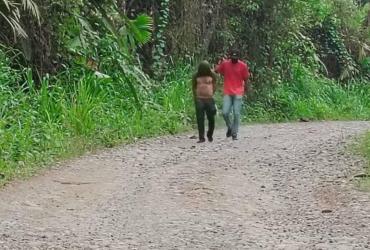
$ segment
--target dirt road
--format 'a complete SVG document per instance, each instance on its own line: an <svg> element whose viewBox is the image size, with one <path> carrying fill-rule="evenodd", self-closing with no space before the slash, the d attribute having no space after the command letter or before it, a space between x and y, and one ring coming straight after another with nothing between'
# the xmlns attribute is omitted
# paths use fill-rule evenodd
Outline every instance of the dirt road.
<svg viewBox="0 0 370 250"><path fill-rule="evenodd" d="M224 138L224 131L218 130L213 143L197 144L187 135L154 139L84 157L48 171L44 174L27 181L14 183L0 190L0 249L346 249L370 249L370 195L356 190L351 180L353 174L361 172L363 165L361 159L351 156L346 149L355 138L370 127L369 122L331 122L327 123L307 123L247 126L242 128L240 140L235 142Z"/></svg>

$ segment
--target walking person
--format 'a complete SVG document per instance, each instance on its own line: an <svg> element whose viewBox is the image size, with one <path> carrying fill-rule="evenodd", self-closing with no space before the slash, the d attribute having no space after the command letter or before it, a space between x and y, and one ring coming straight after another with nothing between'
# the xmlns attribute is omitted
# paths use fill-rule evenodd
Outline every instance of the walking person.
<svg viewBox="0 0 370 250"><path fill-rule="evenodd" d="M213 142L213 136L215 125L216 105L213 97L216 90L216 74L212 70L209 63L206 61L204 61L199 64L197 71L194 75L192 81L192 88L194 97L196 113L197 122L199 135L199 139L198 143L202 143L205 142L205 115L208 121L208 125L207 138L209 142Z"/></svg>
<svg viewBox="0 0 370 250"><path fill-rule="evenodd" d="M242 105L243 98L245 91L245 85L250 75L248 65L240 59L236 51L232 51L230 54L229 59L225 59L219 63L216 67L215 71L220 74L224 77L224 87L223 106L222 110L224 119L227 127L226 137L232 137L233 140L237 140L240 122L240 116ZM230 119L231 110L233 114L232 122Z"/></svg>

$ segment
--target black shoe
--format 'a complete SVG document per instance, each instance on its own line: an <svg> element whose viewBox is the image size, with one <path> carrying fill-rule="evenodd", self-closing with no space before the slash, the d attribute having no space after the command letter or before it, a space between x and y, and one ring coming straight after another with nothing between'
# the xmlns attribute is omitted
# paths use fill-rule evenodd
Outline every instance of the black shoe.
<svg viewBox="0 0 370 250"><path fill-rule="evenodd" d="M213 133L209 133L211 132L209 130L207 133L207 138L209 142L213 142Z"/></svg>
<svg viewBox="0 0 370 250"><path fill-rule="evenodd" d="M226 137L231 137L232 135L232 131L229 127L226 134Z"/></svg>
<svg viewBox="0 0 370 250"><path fill-rule="evenodd" d="M205 141L205 139L204 138L200 138L198 142L196 143L204 143Z"/></svg>
<svg viewBox="0 0 370 250"><path fill-rule="evenodd" d="M237 135L232 135L232 139L234 140L238 140L238 139Z"/></svg>

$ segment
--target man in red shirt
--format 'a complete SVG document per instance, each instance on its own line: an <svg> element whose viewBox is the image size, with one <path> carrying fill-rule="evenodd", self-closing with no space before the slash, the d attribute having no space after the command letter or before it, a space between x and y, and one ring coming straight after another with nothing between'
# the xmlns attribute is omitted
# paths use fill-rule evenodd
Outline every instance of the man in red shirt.
<svg viewBox="0 0 370 250"><path fill-rule="evenodd" d="M223 115L227 126L227 130L226 137L231 137L232 135L233 140L237 140L238 133L240 121L240 113L242 105L242 98L244 94L245 90L245 85L250 75L248 65L239 59L238 53L236 51L232 51L230 55L230 59L225 59L216 67L215 71L223 75L224 79L224 88L223 109ZM230 117L231 109L233 112L233 122L230 121Z"/></svg>

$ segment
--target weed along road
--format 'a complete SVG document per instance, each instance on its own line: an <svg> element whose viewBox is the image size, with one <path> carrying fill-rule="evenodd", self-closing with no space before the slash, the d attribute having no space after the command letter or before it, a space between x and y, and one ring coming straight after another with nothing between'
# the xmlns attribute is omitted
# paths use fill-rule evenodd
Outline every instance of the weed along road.
<svg viewBox="0 0 370 250"><path fill-rule="evenodd" d="M237 141L226 139L223 130L217 130L214 143L196 144L189 134L152 139L89 155L63 164L26 181L15 181L0 190L0 249L370 249L370 194L358 191L352 180L353 176L361 172L364 163L362 159L350 154L355 139L370 128L369 122L325 122L244 126Z"/></svg>

